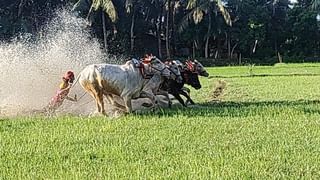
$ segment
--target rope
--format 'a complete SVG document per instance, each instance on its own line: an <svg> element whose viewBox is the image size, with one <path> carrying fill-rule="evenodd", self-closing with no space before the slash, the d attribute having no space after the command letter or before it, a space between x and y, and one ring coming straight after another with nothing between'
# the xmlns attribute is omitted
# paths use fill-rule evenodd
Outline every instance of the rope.
<svg viewBox="0 0 320 180"><path fill-rule="evenodd" d="M76 100L78 101L82 99L85 95L87 92L84 92L82 96L81 95L79 99Z"/></svg>
<svg viewBox="0 0 320 180"><path fill-rule="evenodd" d="M78 105L80 107L89 103L93 101L92 98L91 100L82 104Z"/></svg>

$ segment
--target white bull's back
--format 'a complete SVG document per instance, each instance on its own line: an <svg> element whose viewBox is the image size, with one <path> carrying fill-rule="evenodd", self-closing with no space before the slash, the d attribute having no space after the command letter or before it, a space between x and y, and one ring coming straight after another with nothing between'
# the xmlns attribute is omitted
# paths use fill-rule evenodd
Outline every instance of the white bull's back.
<svg viewBox="0 0 320 180"><path fill-rule="evenodd" d="M95 64L87 66L80 74L80 80L79 78L80 84L84 87L88 83L99 85L99 86L104 92L121 96L126 96L124 95L139 93L136 91L140 91L143 84L143 80L138 69L133 67L133 65L129 63L123 65L103 64Z"/></svg>

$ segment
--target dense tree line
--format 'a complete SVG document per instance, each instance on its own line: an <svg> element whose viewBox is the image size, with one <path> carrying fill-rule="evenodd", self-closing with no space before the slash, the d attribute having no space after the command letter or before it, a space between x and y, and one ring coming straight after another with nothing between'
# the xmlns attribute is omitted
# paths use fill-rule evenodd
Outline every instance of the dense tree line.
<svg viewBox="0 0 320 180"><path fill-rule="evenodd" d="M233 63L243 63L251 59L249 62L262 64L279 62L308 61L317 61L320 54L320 21L319 0L300 0L296 2L288 0L12 0L0 2L0 40L7 41L21 33L28 33L35 34L50 17L57 7L69 7L75 15L86 18L93 35L101 40L101 44L105 51L112 54L125 54L129 56L140 56L145 53L152 53L162 58L185 57L201 57L211 62L224 64Z"/></svg>

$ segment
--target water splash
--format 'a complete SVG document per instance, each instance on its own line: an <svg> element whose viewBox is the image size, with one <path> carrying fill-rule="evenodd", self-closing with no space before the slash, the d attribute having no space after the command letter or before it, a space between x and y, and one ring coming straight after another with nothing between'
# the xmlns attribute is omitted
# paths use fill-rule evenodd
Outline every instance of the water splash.
<svg viewBox="0 0 320 180"><path fill-rule="evenodd" d="M105 62L109 60L105 56L97 39L93 38L90 34L85 20L78 18L74 16L66 10L59 10L54 18L38 33L36 38L29 35L24 35L11 41L10 43L0 43L0 116L17 115L30 110L40 109L47 105L47 104L56 91L61 80L62 75L68 70L73 70L76 75L88 64ZM72 92L80 94L83 92L79 86ZM66 107L72 107L67 103Z"/></svg>

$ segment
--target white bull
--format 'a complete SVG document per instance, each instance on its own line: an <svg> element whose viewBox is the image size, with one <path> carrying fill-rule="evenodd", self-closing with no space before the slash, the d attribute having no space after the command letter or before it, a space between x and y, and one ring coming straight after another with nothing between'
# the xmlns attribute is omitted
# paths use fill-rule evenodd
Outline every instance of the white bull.
<svg viewBox="0 0 320 180"><path fill-rule="evenodd" d="M97 108L97 112L105 115L105 111L104 107L103 96L104 95L114 104L112 96L115 95L120 96L124 100L125 108L128 113L132 112L132 108L131 99L137 98L142 94L149 98L153 101L155 99L154 94L147 92L142 91L149 79L147 79L142 75L145 74L149 75L160 74L163 76L170 76L170 71L165 67L167 66L154 56L148 64L141 63L139 68L136 64L130 61L123 65L101 64L96 64L90 65L85 68L80 72L79 76L79 82L84 89L86 91L95 99Z"/></svg>

